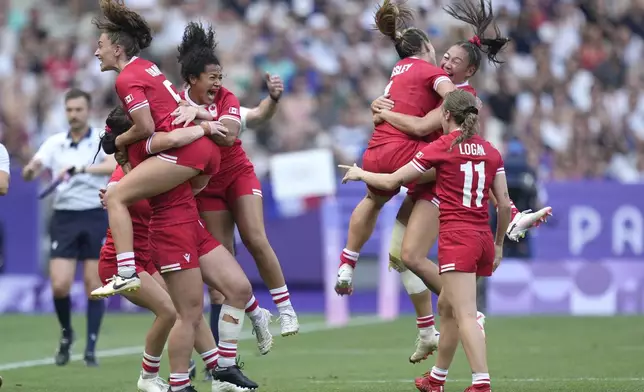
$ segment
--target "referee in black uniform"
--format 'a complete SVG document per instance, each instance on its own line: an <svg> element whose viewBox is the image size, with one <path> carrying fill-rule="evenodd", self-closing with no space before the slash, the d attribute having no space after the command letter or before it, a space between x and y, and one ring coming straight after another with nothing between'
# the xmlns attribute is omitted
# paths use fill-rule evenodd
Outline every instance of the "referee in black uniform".
<svg viewBox="0 0 644 392"><path fill-rule="evenodd" d="M55 359L56 364L60 366L67 364L70 358L70 347L75 338L71 322L71 309L70 290L73 283L77 262L84 262L84 276L85 290L88 297L87 308L87 338L84 360L88 366L97 366L95 347L104 310L104 300L94 300L89 297L92 290L102 286L98 273L98 260L108 225L106 212L102 209L98 191L105 186L117 163L112 156L106 156L99 147L101 130L91 128L88 121L91 102L89 94L77 89L73 89L65 95L66 116L70 127L69 131L53 135L45 141L23 171L23 177L27 180L32 180L44 170L49 170L55 179L64 179L55 191L50 228L51 248L49 268L55 308L61 328L61 337ZM96 164L92 163L98 150Z"/></svg>

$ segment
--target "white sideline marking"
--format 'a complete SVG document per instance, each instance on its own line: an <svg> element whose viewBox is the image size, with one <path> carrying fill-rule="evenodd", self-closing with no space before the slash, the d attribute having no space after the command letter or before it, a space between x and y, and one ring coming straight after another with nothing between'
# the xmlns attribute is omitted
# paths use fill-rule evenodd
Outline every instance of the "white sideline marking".
<svg viewBox="0 0 644 392"><path fill-rule="evenodd" d="M308 333L317 332L335 329L372 325L387 322L376 317L356 317L351 320L348 325L341 327L328 326L325 322L318 322L301 324L299 333ZM144 346L131 346L104 350L98 350L96 354L98 358L104 358L117 357L137 354L141 354L144 350ZM0 371L7 370L20 369L48 365L52 365L55 363L53 357L33 360L0 364ZM250 331L244 331L241 336L240 340L254 340L255 338ZM70 362L83 361L83 355L79 354L75 354L70 357ZM281 337L279 333L279 328L271 328L271 332L273 332L275 337Z"/></svg>
<svg viewBox="0 0 644 392"><path fill-rule="evenodd" d="M586 377L579 378L492 378L492 384L503 383L530 383L553 382L610 382L640 382L644 381L644 378L640 377L608 377L604 378ZM414 384L414 379L397 379L385 380L381 379L363 380L345 380L332 379L328 380L310 380L311 383L318 384L380 384L399 383ZM471 382L471 379L454 379L448 378L447 382Z"/></svg>

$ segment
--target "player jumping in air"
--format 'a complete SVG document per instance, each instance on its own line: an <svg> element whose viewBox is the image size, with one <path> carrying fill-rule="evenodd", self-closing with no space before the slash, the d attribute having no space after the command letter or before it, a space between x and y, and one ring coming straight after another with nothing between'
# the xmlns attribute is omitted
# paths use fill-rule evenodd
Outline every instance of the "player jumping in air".
<svg viewBox="0 0 644 392"><path fill-rule="evenodd" d="M283 336L297 333L299 326L278 260L268 241L264 227L261 185L255 174L254 168L242 147L236 133L231 133L214 140L221 148L222 157L220 171L197 196L198 207L210 233L227 247L232 254L234 250L234 226L237 225L242 240L254 258L279 310ZM215 52L216 45L215 34L211 27L206 31L201 24L191 23L185 29L183 41L179 48L179 61L181 65L181 73L188 88L180 96L189 104L180 108L181 114L174 120L177 125L196 118L208 120L235 121L241 120L240 133L244 126L244 118L249 112L239 106L239 102L231 92L222 86L223 71ZM246 305L246 311L255 326L269 323L271 314L259 308L254 296ZM254 328L260 352L265 355L272 347L272 337L266 328ZM270 102L278 100L283 88L279 79L268 77L268 88L273 87ZM211 290L211 300L215 304L223 297L217 291ZM213 313L219 311L215 305ZM212 330L217 337L218 331Z"/></svg>
<svg viewBox="0 0 644 392"><path fill-rule="evenodd" d="M431 294L427 287L439 295L442 286L436 265L427 262L426 256L438 235L438 207L430 202L434 199L432 182L428 184L417 184L412 192L408 193L398 213L391 239L390 250L390 258L392 267L401 273L401 278L417 312L417 323L419 334L415 351L410 357L410 362L415 363L422 361L435 349L436 340L435 335L427 327L428 321L434 321L427 310L431 308ZM500 36L497 29L496 37L481 40L476 36L468 41L457 42L443 57L440 67L445 70L456 87L477 94L467 81L479 68L484 54L492 61L496 62L496 54L507 44L507 39ZM411 137L422 138L427 142L435 140L440 136L440 107L419 116L405 114L400 110L394 110L394 101L384 96L377 99L372 105L377 125L385 121ZM446 9L449 14L474 26L477 34L481 34L492 24L494 19L490 6L481 1L480 6L472 5L461 10L457 5ZM419 208L427 209L429 218L425 222L427 227L422 231L425 235L421 240L432 238L427 249L418 242L407 242L404 248L402 241L411 211L418 198L424 198L427 203L417 203ZM514 208L513 232L507 232L510 239L516 239L535 223L546 217L552 211L549 207L532 214L528 212L520 213ZM350 265L343 264L339 270L338 283L351 287L354 268ZM423 271L432 278L425 284L412 272L408 270L408 266L414 271L419 270ZM485 318L479 312L478 319L482 330ZM450 56L455 57L450 64L447 60ZM404 20L399 22L404 26Z"/></svg>
<svg viewBox="0 0 644 392"><path fill-rule="evenodd" d="M394 66L389 84L385 88L384 95L390 95L396 103L396 111L417 116L421 116L438 107L442 97L455 89L447 74L435 65L435 52L426 34L421 30L413 27L401 28L401 26L409 26L412 18L411 11L404 6L397 6L387 0L379 8L375 16L376 27L394 42L394 46L401 60ZM347 244L340 257L341 261L335 291L342 295L352 293L352 275L361 249L372 234L379 213L384 204L399 192L399 188L391 190L383 190L369 185L367 195L353 211L350 222ZM413 158L414 154L426 144L423 138L411 136L400 131L388 123L384 122L377 125L363 157L363 164L366 170L382 173L391 173L403 166ZM430 297L430 303L424 302L422 308L417 307L419 334L422 341L427 342L431 352L437 347L438 335L435 329ZM406 290L413 299L419 295L425 298L427 289L423 283L414 282L415 275L410 271L400 273ZM413 189L413 184L405 184L408 188Z"/></svg>
<svg viewBox="0 0 644 392"><path fill-rule="evenodd" d="M197 328L201 324L203 308L203 282L222 291L226 298L221 317L218 366L213 370L213 390L225 390L224 381L241 388L254 389L258 385L245 377L235 362L237 344L243 325L244 307L253 294L250 283L232 255L211 236L200 221L189 179L196 180L195 188L202 189L209 176L218 172L221 156L218 148L209 138L203 137L188 145L148 158L148 145L155 132L169 132L173 130L171 113L175 110L180 99L174 88L155 64L137 57L140 50L148 46L152 39L149 26L140 16L126 7L119 1L101 0L100 4L104 19L94 21L102 32L96 53L103 71L114 70L119 73L116 82L116 91L133 121L134 126L116 138L115 143L119 151L126 151L132 170L116 184L108 189L105 196L113 239L117 253L118 273L112 281L98 290L95 295L110 295L140 287L140 280L136 274L131 221L127 207L140 200L148 198L153 212L150 222L150 238L151 256L164 278L177 313L177 319L168 339L171 391L193 391L189 376L189 364ZM224 124L228 131L236 124Z"/></svg>
<svg viewBox="0 0 644 392"><path fill-rule="evenodd" d="M443 287L439 298L438 307L441 318L441 332L436 364L430 372L415 381L416 387L423 392L443 392L448 370L460 340L462 344L472 371L472 384L464 392L487 392L491 391L486 355L486 344L484 335L480 333L476 318L476 277L489 276L500 264L505 234L511 219L511 209L504 169L501 155L492 145L476 134L478 119L477 99L467 91L457 90L447 95L442 106L442 125L445 135L420 150L408 164L391 174L382 174L365 171L356 166L341 166L349 170L342 181L363 181L367 184L382 189L395 189L403 184L418 179L432 167L436 172L436 196L440 202L440 228L438 261ZM490 188L498 199L498 219L495 239L490 232L487 201ZM425 211L414 209L410 218L410 227L415 220L426 219ZM411 229L406 232L405 242L411 233Z"/></svg>

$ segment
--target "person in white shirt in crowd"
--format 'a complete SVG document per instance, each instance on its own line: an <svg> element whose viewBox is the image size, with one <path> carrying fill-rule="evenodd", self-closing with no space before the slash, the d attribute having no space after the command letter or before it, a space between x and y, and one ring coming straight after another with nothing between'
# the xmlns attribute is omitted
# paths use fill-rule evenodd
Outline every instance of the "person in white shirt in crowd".
<svg viewBox="0 0 644 392"><path fill-rule="evenodd" d="M55 309L62 331L55 362L59 367L68 364L70 357L70 347L75 338L71 323L71 309L70 290L73 283L78 260L84 262L84 276L85 290L88 297L87 308L87 340L84 359L87 366L97 366L95 347L105 306L102 299L90 299L90 292L102 285L98 273L98 260L108 225L108 220L99 198L99 190L105 187L110 175L117 165L113 157L105 155L99 147L101 131L89 127L91 100L90 94L78 89L73 89L65 94L65 108L70 131L55 134L46 139L37 152L23 170L23 178L30 182L46 170L50 171L54 181L62 181L55 190L52 215L49 228L51 243L49 268Z"/></svg>

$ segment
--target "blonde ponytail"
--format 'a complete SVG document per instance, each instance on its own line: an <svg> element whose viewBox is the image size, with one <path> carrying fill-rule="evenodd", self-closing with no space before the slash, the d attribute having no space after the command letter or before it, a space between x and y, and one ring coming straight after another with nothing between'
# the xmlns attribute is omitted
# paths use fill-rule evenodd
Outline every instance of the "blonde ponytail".
<svg viewBox="0 0 644 392"><path fill-rule="evenodd" d="M451 114L454 120L459 127L461 132L452 142L449 148L449 152L456 145L468 139L477 133L478 119L478 112L476 98L470 93L463 90L454 90L445 96L443 104L443 109Z"/></svg>

